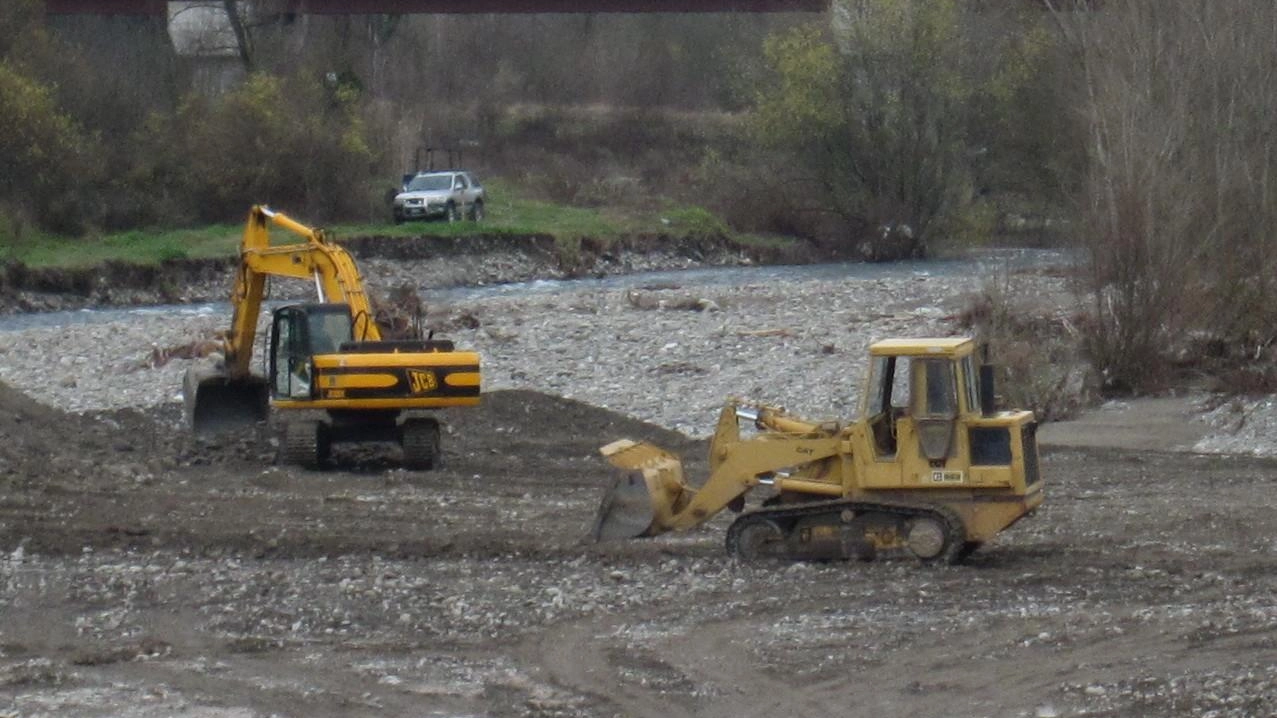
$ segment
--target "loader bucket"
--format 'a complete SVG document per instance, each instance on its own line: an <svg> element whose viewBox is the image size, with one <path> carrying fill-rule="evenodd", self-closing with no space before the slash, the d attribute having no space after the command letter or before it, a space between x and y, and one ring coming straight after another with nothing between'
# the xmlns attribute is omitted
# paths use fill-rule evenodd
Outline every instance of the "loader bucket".
<svg viewBox="0 0 1277 718"><path fill-rule="evenodd" d="M620 440L603 447L600 452L622 472L609 486L602 499L591 533L595 541L652 536L668 531L674 515L685 505L691 492L683 481L681 461L674 455L648 443Z"/></svg>
<svg viewBox="0 0 1277 718"><path fill-rule="evenodd" d="M183 394L185 413L188 424L196 434L223 432L243 427L266 419L268 410L268 385L263 377L253 376L233 378L217 367L196 365L187 370L183 384Z"/></svg>
<svg viewBox="0 0 1277 718"><path fill-rule="evenodd" d="M655 515L650 494L642 471L635 471L618 475L605 493L598 510L591 534L595 541L635 538L647 536Z"/></svg>

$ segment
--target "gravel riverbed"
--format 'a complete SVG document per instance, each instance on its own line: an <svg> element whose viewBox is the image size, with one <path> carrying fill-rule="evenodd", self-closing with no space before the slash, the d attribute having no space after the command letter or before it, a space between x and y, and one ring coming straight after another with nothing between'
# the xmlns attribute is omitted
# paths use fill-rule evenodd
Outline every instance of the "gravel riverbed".
<svg viewBox="0 0 1277 718"><path fill-rule="evenodd" d="M659 283L632 282L628 288L600 288L597 284L478 294L429 305L426 324L461 347L476 349L483 357L484 389L532 389L604 407L695 436L707 433L725 397L738 396L781 405L812 418L850 417L855 409L869 343L889 336L947 336L959 331L953 318L994 276L892 272L884 278L808 279L796 272L783 282L745 280L736 284L700 283L665 274ZM0 379L51 406L76 412L159 405L180 400L181 378L190 362L179 358L157 365L154 352L211 337L230 323L223 310L137 311L108 322L0 331ZM376 293L412 281L427 286L434 270L426 263L371 262L363 271L370 289ZM1039 311L1066 313L1070 297L1060 278L1028 273L1012 278L1035 296Z"/></svg>
<svg viewBox="0 0 1277 718"><path fill-rule="evenodd" d="M669 271L704 267L682 255L621 253L596 268L600 275L627 275L627 282L565 281L562 272L521 255L497 253L440 261L368 259L361 263L369 290L378 295L408 285L430 296L433 288L477 284L488 289L446 293L443 301L427 301L427 326L482 355L485 390L528 389L574 399L698 437L708 435L722 402L731 395L778 405L813 419L853 417L863 377L865 349L873 341L892 336L950 335L963 332L955 318L982 292L1019 296L1026 312L1064 324L1078 305L1059 268L1039 263L1018 272L996 262L970 263L968 272L936 271L936 264L892 265L878 274L847 264L845 278L827 267L818 272L736 267L729 283L702 273ZM189 305L118 312L116 320L0 331L0 379L50 406L73 412L156 406L180 402L181 379L191 360L161 358L165 350L212 337L230 323L226 306ZM1187 448L1201 452L1277 456L1277 401L1267 396L1220 401L1197 395L1185 400L1197 438ZM231 277L183 288L184 297L216 299ZM305 282L278 282L273 296L306 301L311 290ZM716 257L724 264L748 264L742 257ZM1124 404L1118 402L1106 408L1120 415Z"/></svg>
<svg viewBox="0 0 1277 718"><path fill-rule="evenodd" d="M703 437L729 394L777 403L810 417L852 417L868 342L891 335L952 334L970 297L994 281L1046 316L1069 316L1073 299L1053 274L893 272L867 279L847 274L703 283L690 274L616 286L591 283L457 295L430 305L429 323L442 334L482 353L487 396L480 407L447 414L444 466L420 473L358 456L317 472L273 463L271 447L260 437L202 443L181 430L174 406L186 360L153 366L153 351L204 338L228 323L222 311L136 312L108 322L0 331L0 379L46 404L0 389L0 715L77 717L460 716L587 718L679 716L917 716L929 718L1273 715L1277 708L1277 615L1272 514L1262 502L1275 466L1269 459L1171 454L1159 448L1043 448L1048 500L1039 511L958 566L924 568L908 562L742 563L724 555L725 514L690 532L631 542L582 542L607 475L596 447L619 436L651 440L685 456L691 476L705 475L705 445L665 428ZM429 263L361 264L373 289L432 284ZM1253 427L1240 404L1213 412Z"/></svg>

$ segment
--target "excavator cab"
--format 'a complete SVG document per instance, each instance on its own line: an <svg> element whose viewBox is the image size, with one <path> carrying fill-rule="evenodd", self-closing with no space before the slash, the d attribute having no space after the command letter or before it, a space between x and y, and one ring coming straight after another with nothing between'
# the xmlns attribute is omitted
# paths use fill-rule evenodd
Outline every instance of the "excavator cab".
<svg viewBox="0 0 1277 718"><path fill-rule="evenodd" d="M272 396L278 399L306 399L314 397L312 383L315 372L313 356L337 353L345 343L352 341L352 323L349 306L344 304L304 304L287 306L276 310L273 316L268 370Z"/></svg>

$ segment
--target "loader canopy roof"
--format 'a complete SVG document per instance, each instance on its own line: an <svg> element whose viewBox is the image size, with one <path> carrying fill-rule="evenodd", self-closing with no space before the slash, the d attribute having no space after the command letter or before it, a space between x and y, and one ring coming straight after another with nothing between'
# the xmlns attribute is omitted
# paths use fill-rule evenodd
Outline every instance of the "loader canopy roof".
<svg viewBox="0 0 1277 718"><path fill-rule="evenodd" d="M975 350L975 343L973 339L965 337L949 337L947 338L898 338L879 341L870 346L870 356L908 356L931 355L958 358L969 355Z"/></svg>

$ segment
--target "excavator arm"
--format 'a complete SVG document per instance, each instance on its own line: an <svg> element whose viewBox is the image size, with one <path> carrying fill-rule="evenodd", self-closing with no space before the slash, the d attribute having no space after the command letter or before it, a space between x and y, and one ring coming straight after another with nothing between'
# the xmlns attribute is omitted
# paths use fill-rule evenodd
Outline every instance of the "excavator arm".
<svg viewBox="0 0 1277 718"><path fill-rule="evenodd" d="M351 336L357 340L377 341L381 338L358 270L351 256L341 247L327 242L322 231L305 226L264 206L256 205L251 208L241 241L240 262L231 294L232 316L231 328L223 340L223 359L191 366L184 379L183 396L188 424L197 432L214 431L265 418L269 407L269 389L266 378L252 374L251 364L258 322L268 277L287 277L313 281L320 302L340 303L349 306L352 324ZM271 246L269 230L272 224L301 237L303 241Z"/></svg>
<svg viewBox="0 0 1277 718"><path fill-rule="evenodd" d="M322 230L313 229L260 205L254 205L250 211L242 239L240 263L231 297L233 312L231 330L225 340L225 364L227 376L238 379L250 376L253 346L267 278L273 276L313 280L320 302L342 303L349 306L353 323L351 336L360 341L376 341L381 338L358 269L348 252L336 245L327 242ZM268 227L273 224L304 238L304 242L271 246Z"/></svg>

